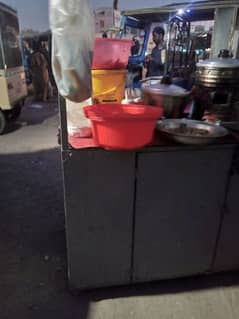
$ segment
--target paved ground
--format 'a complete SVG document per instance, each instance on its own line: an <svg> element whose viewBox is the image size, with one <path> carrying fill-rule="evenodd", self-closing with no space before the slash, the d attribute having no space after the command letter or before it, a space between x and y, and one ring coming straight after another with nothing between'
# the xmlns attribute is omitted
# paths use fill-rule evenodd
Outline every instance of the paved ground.
<svg viewBox="0 0 239 319"><path fill-rule="evenodd" d="M10 127L8 134L0 137L0 214L1 218L0 227L0 319L30 318L87 319L137 318L166 319L239 319L239 273L227 274L205 277L172 281L167 281L155 284L121 288L98 290L81 294L77 296L72 296L67 289L63 202L60 163L60 154L56 139L56 134L58 122L57 107L55 101L49 105L27 104L17 124Z"/></svg>

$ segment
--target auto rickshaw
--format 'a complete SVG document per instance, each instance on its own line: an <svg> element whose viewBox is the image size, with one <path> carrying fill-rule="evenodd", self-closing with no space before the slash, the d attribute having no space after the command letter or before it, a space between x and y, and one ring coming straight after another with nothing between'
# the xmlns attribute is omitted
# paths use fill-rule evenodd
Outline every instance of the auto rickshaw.
<svg viewBox="0 0 239 319"><path fill-rule="evenodd" d="M19 25L17 13L14 9L0 2L0 93L0 134L3 134L6 128L8 121L17 119L21 112L21 109L24 103L25 98L27 95L27 88L23 62L19 39Z"/></svg>

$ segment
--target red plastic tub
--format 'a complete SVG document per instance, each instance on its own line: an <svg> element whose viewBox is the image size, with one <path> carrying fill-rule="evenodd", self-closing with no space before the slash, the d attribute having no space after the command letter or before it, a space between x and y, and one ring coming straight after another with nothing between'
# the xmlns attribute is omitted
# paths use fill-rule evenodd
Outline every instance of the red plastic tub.
<svg viewBox="0 0 239 319"><path fill-rule="evenodd" d="M104 104L88 106L84 108L86 117L90 119L92 123L93 135L96 143L106 149L121 150L131 150L140 148L150 143L152 139L156 121L162 117L163 112L163 108L141 105Z"/></svg>
<svg viewBox="0 0 239 319"><path fill-rule="evenodd" d="M133 42L129 40L100 38L96 38L94 52L92 68L94 70L120 69L124 69L127 66L130 53L131 46L133 45Z"/></svg>

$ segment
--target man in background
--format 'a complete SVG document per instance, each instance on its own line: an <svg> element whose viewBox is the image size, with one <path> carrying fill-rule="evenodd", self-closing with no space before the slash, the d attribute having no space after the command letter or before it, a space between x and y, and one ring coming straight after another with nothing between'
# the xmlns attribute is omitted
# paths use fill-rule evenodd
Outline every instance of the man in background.
<svg viewBox="0 0 239 319"><path fill-rule="evenodd" d="M152 50L151 54L146 57L145 61L145 65L147 69L146 77L158 76L162 76L164 73L164 65L163 60L162 53L165 49L164 38L165 32L163 28L159 26L158 26L154 28L152 33L155 46Z"/></svg>

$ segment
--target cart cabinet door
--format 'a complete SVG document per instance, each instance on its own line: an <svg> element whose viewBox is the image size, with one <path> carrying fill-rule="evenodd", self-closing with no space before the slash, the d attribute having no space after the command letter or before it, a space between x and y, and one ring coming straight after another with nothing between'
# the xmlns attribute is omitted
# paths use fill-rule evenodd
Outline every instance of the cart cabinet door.
<svg viewBox="0 0 239 319"><path fill-rule="evenodd" d="M225 208L223 221L218 244L216 258L214 266L214 271L228 270L239 269L239 211L239 151L236 157L233 167L233 173L230 179L228 191L226 204Z"/></svg>
<svg viewBox="0 0 239 319"><path fill-rule="evenodd" d="M64 180L65 186L66 220L66 224L68 259L68 271L71 288L81 289L108 286L119 284L128 284L130 279L132 234L134 188L135 176L135 154L128 152L109 152L102 150L84 150L63 153Z"/></svg>
<svg viewBox="0 0 239 319"><path fill-rule="evenodd" d="M209 270L212 262L219 227L227 180L233 152L230 148L207 150L209 148L195 151L170 151L150 153L143 153L138 155L137 194L136 200L135 223L134 277L134 281L145 281L191 275L205 272Z"/></svg>

